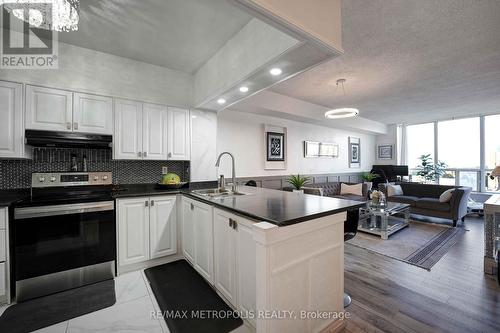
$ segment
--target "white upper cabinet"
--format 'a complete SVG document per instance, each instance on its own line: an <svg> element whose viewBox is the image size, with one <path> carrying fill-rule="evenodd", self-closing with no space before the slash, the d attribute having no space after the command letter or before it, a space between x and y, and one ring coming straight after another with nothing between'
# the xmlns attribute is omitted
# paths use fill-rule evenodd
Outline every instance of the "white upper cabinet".
<svg viewBox="0 0 500 333"><path fill-rule="evenodd" d="M191 142L190 135L191 137L190 128L190 110L172 107L169 107L168 128L168 160L190 160L190 146Z"/></svg>
<svg viewBox="0 0 500 333"><path fill-rule="evenodd" d="M143 159L160 160L167 160L167 120L168 110L165 106L153 104L143 104Z"/></svg>
<svg viewBox="0 0 500 333"><path fill-rule="evenodd" d="M23 158L25 150L24 145L24 122L22 104L22 85L20 84L0 81L0 157L9 158Z"/></svg>
<svg viewBox="0 0 500 333"><path fill-rule="evenodd" d="M72 113L72 101L73 93L69 91L26 85L26 129L65 131L71 132L73 130Z"/></svg>
<svg viewBox="0 0 500 333"><path fill-rule="evenodd" d="M114 148L113 150L115 159L142 159L143 150L142 103L128 100L115 99L115 110L114 143Z"/></svg>
<svg viewBox="0 0 500 333"><path fill-rule="evenodd" d="M74 93L73 118L73 131L77 132L113 135L113 100L109 97L86 94L78 93Z"/></svg>

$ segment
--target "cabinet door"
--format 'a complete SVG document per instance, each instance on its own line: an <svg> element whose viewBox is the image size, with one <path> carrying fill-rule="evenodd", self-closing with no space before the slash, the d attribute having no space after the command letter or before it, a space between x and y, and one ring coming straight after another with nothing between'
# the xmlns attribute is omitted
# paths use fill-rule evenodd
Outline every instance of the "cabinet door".
<svg viewBox="0 0 500 333"><path fill-rule="evenodd" d="M20 158L24 157L24 122L22 104L22 85L14 83L0 81L0 157L13 158Z"/></svg>
<svg viewBox="0 0 500 333"><path fill-rule="evenodd" d="M214 209L214 269L215 287L233 306L237 306L236 299L236 295L237 291L236 286L236 252L235 243L237 231L233 229L233 222L235 220L233 215L218 209Z"/></svg>
<svg viewBox="0 0 500 333"><path fill-rule="evenodd" d="M134 199L124 199L118 200L118 238L119 266L122 266L149 260L149 198L136 198Z"/></svg>
<svg viewBox="0 0 500 333"><path fill-rule="evenodd" d="M72 123L72 92L67 91L26 85L26 129L64 131L71 132L73 128Z"/></svg>
<svg viewBox="0 0 500 333"><path fill-rule="evenodd" d="M115 99L115 110L114 143L114 159L128 159L132 160L137 159L142 159L142 154L143 150L142 143L143 139L142 132L142 103L127 100Z"/></svg>
<svg viewBox="0 0 500 333"><path fill-rule="evenodd" d="M177 230L176 225L177 221L176 214L176 196L162 196L160 197L150 197L150 259L152 259L177 253Z"/></svg>
<svg viewBox="0 0 500 333"><path fill-rule="evenodd" d="M112 98L108 97L87 94L75 93L73 99L74 99L73 112L73 131L78 132L97 134L104 134L113 135L113 107Z"/></svg>
<svg viewBox="0 0 500 333"><path fill-rule="evenodd" d="M195 232L194 228L195 214L195 207L193 201L183 197L182 200L182 245L183 253L187 260L193 265L195 264Z"/></svg>
<svg viewBox="0 0 500 333"><path fill-rule="evenodd" d="M1 262L3 263L0 263L0 298L4 297L6 295L7 289L6 283L7 279L6 274L6 267L5 262Z"/></svg>
<svg viewBox="0 0 500 333"><path fill-rule="evenodd" d="M208 205L195 201L194 200L195 210L194 219L195 241L195 267L202 276L208 281L213 284L214 280L213 275L213 218L212 207Z"/></svg>
<svg viewBox="0 0 500 333"><path fill-rule="evenodd" d="M161 105L149 104L143 104L143 158L151 160L167 160L167 118L168 112L167 107Z"/></svg>
<svg viewBox="0 0 500 333"><path fill-rule="evenodd" d="M190 114L189 110L178 108L169 107L168 110L169 117L168 118L168 158L171 160L190 160L190 118L189 120Z"/></svg>
<svg viewBox="0 0 500 333"><path fill-rule="evenodd" d="M245 312L256 311L256 244L253 238L252 226L252 222L238 217L237 224L236 243L237 265L238 305L238 309ZM254 322L251 318L250 322Z"/></svg>

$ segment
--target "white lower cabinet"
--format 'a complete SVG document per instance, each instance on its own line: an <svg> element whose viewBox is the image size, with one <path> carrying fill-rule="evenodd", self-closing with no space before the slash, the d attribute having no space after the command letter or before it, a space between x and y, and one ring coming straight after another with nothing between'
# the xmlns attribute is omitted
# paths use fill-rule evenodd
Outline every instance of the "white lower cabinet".
<svg viewBox="0 0 500 333"><path fill-rule="evenodd" d="M118 266L126 266L169 255L175 254L177 250L176 213L175 205L176 197L172 196L164 196L146 197L127 199L118 199L117 204L118 210L117 214L118 228Z"/></svg>
<svg viewBox="0 0 500 333"><path fill-rule="evenodd" d="M251 312L256 310L256 246L253 238L252 227L253 222L239 216L214 207L214 255L215 277L215 287L226 299L230 303L236 308L244 312Z"/></svg>
<svg viewBox="0 0 500 333"><path fill-rule="evenodd" d="M184 255L197 271L201 275L212 284L214 283L213 260L213 219L212 214L213 208L209 205L200 202L195 200L184 197L182 205L182 219L183 251Z"/></svg>
<svg viewBox="0 0 500 333"><path fill-rule="evenodd" d="M9 289L9 285L8 256L8 208L0 208L0 304L4 302L10 302Z"/></svg>

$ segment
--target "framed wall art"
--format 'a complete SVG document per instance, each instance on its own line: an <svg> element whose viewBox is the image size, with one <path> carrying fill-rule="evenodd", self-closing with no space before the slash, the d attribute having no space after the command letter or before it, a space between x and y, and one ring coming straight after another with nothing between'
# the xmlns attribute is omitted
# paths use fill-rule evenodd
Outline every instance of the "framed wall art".
<svg viewBox="0 0 500 333"><path fill-rule="evenodd" d="M393 159L393 145L379 145L378 147L378 151L377 155L378 159Z"/></svg>
<svg viewBox="0 0 500 333"><path fill-rule="evenodd" d="M360 139L355 137L349 137L349 167L352 168L360 168L361 166L360 161L361 163L361 152Z"/></svg>

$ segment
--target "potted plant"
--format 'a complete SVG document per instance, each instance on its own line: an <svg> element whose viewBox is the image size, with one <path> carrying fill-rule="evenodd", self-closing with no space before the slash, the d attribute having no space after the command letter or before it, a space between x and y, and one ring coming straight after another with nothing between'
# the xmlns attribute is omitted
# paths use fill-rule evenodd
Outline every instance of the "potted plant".
<svg viewBox="0 0 500 333"><path fill-rule="evenodd" d="M417 175L423 177L425 182L431 183L435 182L446 173L447 164L441 161L434 163L432 157L431 159L430 154L424 154L419 157L421 164L417 168Z"/></svg>
<svg viewBox="0 0 500 333"><path fill-rule="evenodd" d="M303 177L298 174L296 175L291 175L288 179L287 177L287 182L293 186L294 188L293 192L300 193L304 193L304 192L301 188L308 183L309 183L310 179L311 178L305 177Z"/></svg>
<svg viewBox="0 0 500 333"><path fill-rule="evenodd" d="M373 173L369 172L365 172L362 174L362 178L364 181L368 186L368 190L371 190L373 185L372 181L377 178L381 176L380 175Z"/></svg>

